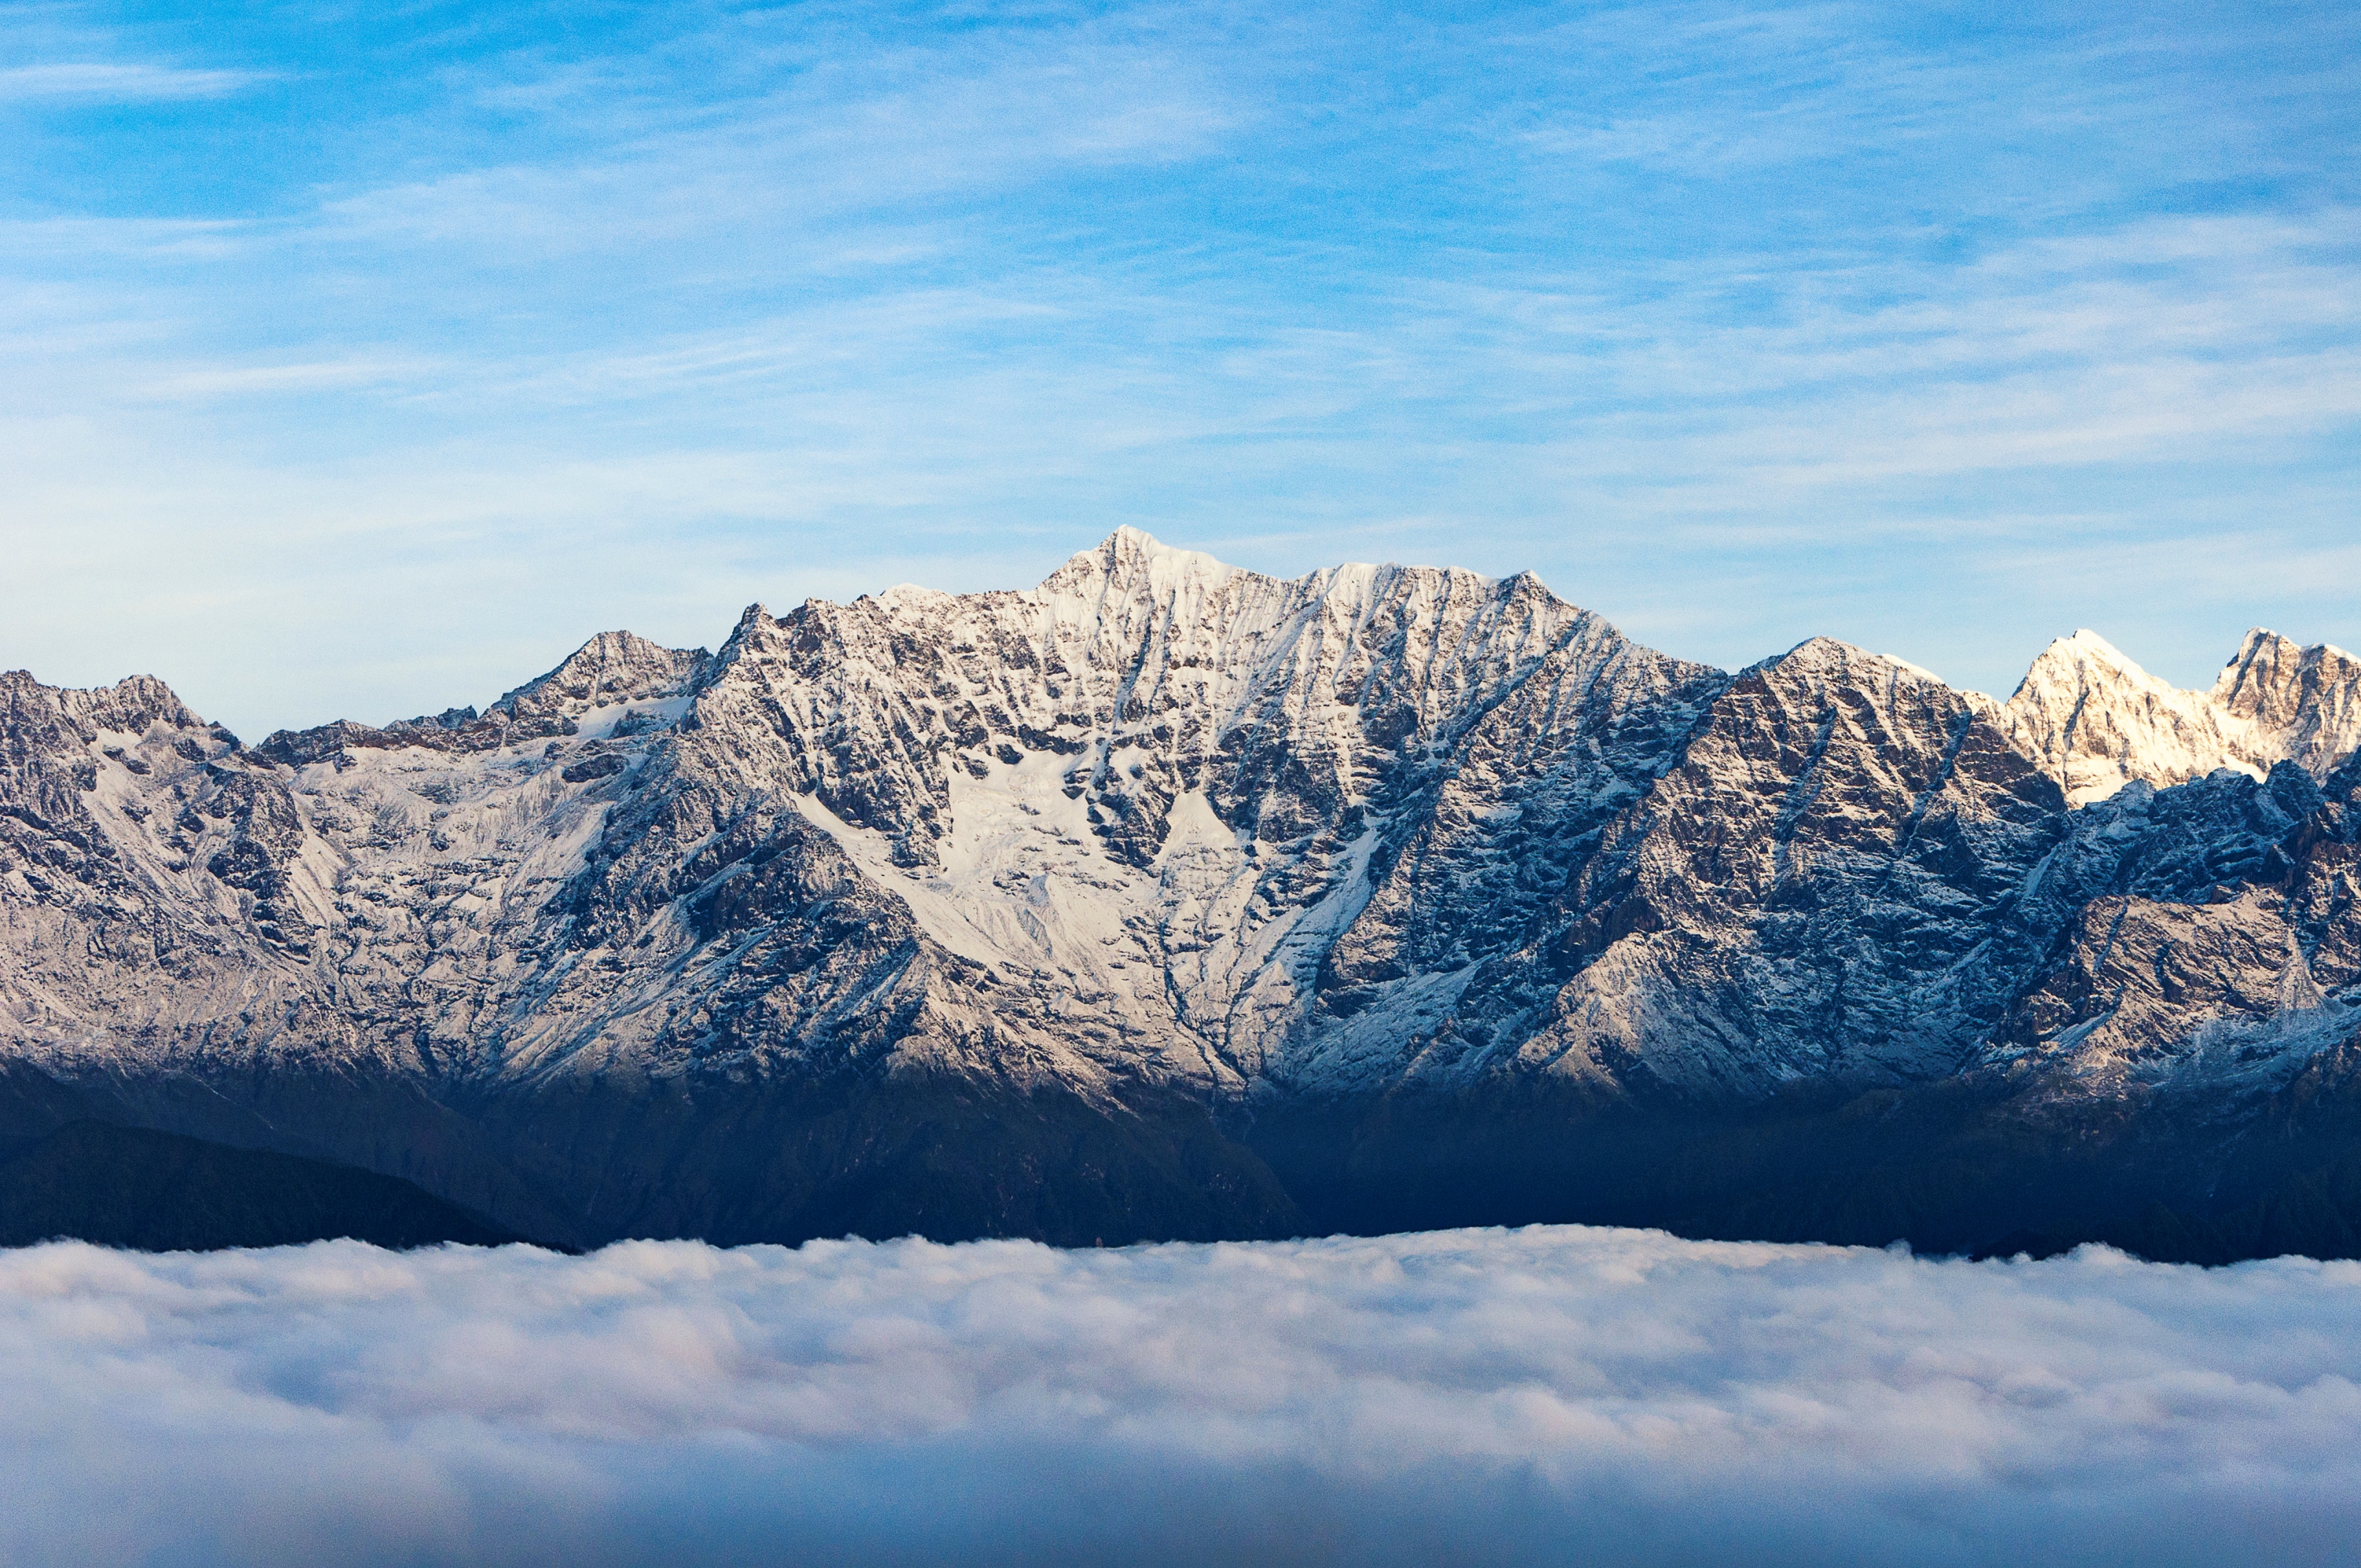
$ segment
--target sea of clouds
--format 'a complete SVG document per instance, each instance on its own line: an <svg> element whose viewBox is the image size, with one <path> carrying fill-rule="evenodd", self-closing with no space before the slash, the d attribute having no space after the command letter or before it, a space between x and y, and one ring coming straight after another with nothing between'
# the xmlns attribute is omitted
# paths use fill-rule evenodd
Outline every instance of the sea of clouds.
<svg viewBox="0 0 2361 1568"><path fill-rule="evenodd" d="M2347 1561L2361 1523L2361 1264L2286 1259L2214 1270L2144 1264L2101 1247L2047 1261L1968 1263L1851 1248L1686 1242L1654 1233L1545 1227L1298 1242L1065 1252L1033 1244L817 1243L796 1250L636 1242L575 1257L519 1247L391 1254L348 1242L268 1251L145 1256L68 1243L0 1253L0 1559L13 1564L892 1563L2290 1563Z"/></svg>

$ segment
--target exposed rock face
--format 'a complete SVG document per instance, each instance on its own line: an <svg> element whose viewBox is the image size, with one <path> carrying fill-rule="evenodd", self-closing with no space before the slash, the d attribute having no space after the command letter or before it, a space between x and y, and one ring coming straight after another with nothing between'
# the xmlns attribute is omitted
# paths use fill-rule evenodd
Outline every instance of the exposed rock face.
<svg viewBox="0 0 2361 1568"><path fill-rule="evenodd" d="M2249 727L2250 733L2269 738L2260 750L2274 760L2293 760L2322 778L2361 748L2361 659L2325 644L2305 647L2260 628L2249 632L2240 651L2219 675L2211 697L2219 709Z"/></svg>
<svg viewBox="0 0 2361 1568"><path fill-rule="evenodd" d="M484 711L279 734L247 751L145 678L87 693L0 676L0 1120L26 1136L85 1114L381 1169L521 1231L571 1243L649 1233L789 1239L833 1231L1038 1234L1064 1241L1272 1234L1318 1224L1588 1216L1833 1234L1888 1222L1816 1189L1764 1220L1762 1196L1852 1149L1885 1188L1944 1138L2005 1136L2014 1159L2097 1158L2116 1208L2208 1192L2300 1099L2306 1145L2342 1159L2334 1066L2361 1040L2361 919L2354 910L2361 672L2346 655L2255 632L2209 696L2171 691L2086 632L2052 646L2005 706L1825 639L1732 676L1645 650L1527 577L1357 565L1276 581L1123 531L1030 591L953 597L916 588L744 617L716 655L609 632ZM2099 1234L2115 1212L1996 1190L1927 1234ZM1715 1165L1737 1125L1819 1128L1777 1168Z"/></svg>
<svg viewBox="0 0 2361 1568"><path fill-rule="evenodd" d="M554 671L505 695L480 717L473 707L445 709L441 715L394 722L381 729L341 721L302 732L276 732L257 750L270 761L298 766L340 757L348 764L353 751L420 749L449 752L484 752L580 732L577 717L639 727L664 712L664 699L680 696L711 657L705 650L666 650L627 631L600 633ZM636 711L628 707L636 698L648 704Z"/></svg>
<svg viewBox="0 0 2361 1568"><path fill-rule="evenodd" d="M2224 768L2261 777L2279 761L2295 761L2322 778L2361 746L2361 662L2331 646L2302 647L2259 628L2250 632L2209 694L2179 690L2149 674L2087 629L2055 642L2037 659L2020 685L1994 717L2015 742L2060 784L2072 806L2104 799L2135 780L2162 786L2182 783Z"/></svg>
<svg viewBox="0 0 2361 1568"><path fill-rule="evenodd" d="M1519 1058L1539 1069L1620 1082L1637 1073L1697 1096L1760 1095L1796 1079L1897 1084L1957 1070L2039 957L2044 934L2021 905L2027 873L2049 850L2062 810L2058 790L1955 692L1909 667L1822 639L1744 673L1709 711L1675 766L1646 800L1624 815L1565 904L1564 946L1583 960L1554 992L1544 1025L1517 1046Z"/></svg>

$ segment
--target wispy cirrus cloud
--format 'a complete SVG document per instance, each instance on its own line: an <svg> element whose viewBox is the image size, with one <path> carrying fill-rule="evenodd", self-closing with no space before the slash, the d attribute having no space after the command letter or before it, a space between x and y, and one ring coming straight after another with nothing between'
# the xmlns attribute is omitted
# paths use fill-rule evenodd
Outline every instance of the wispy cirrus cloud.
<svg viewBox="0 0 2361 1568"><path fill-rule="evenodd" d="M2 528L94 530L118 567L8 609L0 657L76 682L157 667L241 729L481 701L608 624L708 642L743 604L915 577L950 587L1020 586L1125 521L1282 574L1377 554L1524 570L1674 652L1734 665L1823 630L1905 653L1966 684L2004 687L2052 632L2092 622L2165 674L2200 682L2249 622L2361 643L2351 603L2298 570L2311 536L2345 525L2361 404L2361 190L2341 172L2361 37L2337 7L2166 26L2060 7L1971 19L1893 6L1712 5L1572 13L1548 6L1257 16L1211 4L918 17L854 6L616 14L565 35L495 19L461 36L388 19L313 42L249 28L236 60L272 71L318 135L291 142L228 96L171 107L204 136L126 128L120 153L0 220L0 453L19 480ZM428 544L448 553L436 612L379 624L380 645L291 667L254 650L311 642ZM215 596L253 605L253 649L163 608L234 559ZM140 187L137 171L210 136L247 148ZM124 30L105 57L193 60L192 38ZM2235 538L2253 567L2202 581L2180 566ZM2043 550L2115 565L2022 576ZM242 550L239 529L313 544Z"/></svg>
<svg viewBox="0 0 2361 1568"><path fill-rule="evenodd" d="M182 68L147 63L102 60L75 60L0 67L0 103L78 102L137 103L214 98L236 93L269 78L261 73L236 71Z"/></svg>
<svg viewBox="0 0 2361 1568"><path fill-rule="evenodd" d="M216 365L160 373L144 388L148 395L160 400L199 401L236 397L299 394L420 382L436 374L431 362L405 359L353 357L322 361L232 366Z"/></svg>

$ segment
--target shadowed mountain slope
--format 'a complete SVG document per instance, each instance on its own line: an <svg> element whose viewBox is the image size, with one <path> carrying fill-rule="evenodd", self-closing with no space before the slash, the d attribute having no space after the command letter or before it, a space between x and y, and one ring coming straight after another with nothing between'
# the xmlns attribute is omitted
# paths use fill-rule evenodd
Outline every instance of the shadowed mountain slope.
<svg viewBox="0 0 2361 1568"><path fill-rule="evenodd" d="M0 1245L23 1245L63 1236L110 1245L157 1251L284 1245L344 1237L397 1249L447 1243L491 1245L529 1239L405 1181L344 1165L273 1152L245 1149L157 1131L75 1120L38 1139L0 1151Z"/></svg>

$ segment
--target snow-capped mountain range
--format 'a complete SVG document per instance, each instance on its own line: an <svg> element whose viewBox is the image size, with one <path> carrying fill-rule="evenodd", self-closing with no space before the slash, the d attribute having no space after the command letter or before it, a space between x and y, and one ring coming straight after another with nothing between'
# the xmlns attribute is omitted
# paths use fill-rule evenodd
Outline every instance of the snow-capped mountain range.
<svg viewBox="0 0 2361 1568"><path fill-rule="evenodd" d="M2114 1208L1993 1196L1960 1234L2094 1227L2144 1201L2198 1217L2273 1194L2257 1147L2341 1151L2345 1075L2361 1043L2361 916L2355 912L2361 661L2253 631L2208 694L2171 689L2087 630L2052 644L2004 703L1826 639L1731 674L1651 652L1525 576L1353 565L1281 582L1124 530L1028 591L953 596L916 588L742 617L716 654L609 632L495 705L376 728L346 722L242 745L147 676L85 692L0 676L0 1132L83 1115L342 1161L403 1177L522 1232L569 1242L647 1233L784 1239L847 1229L1088 1238L1266 1234L1313 1224L1599 1216L1741 1230L1740 1187L1829 1197L1790 1168L1841 1146L1904 1186L1936 1168L1911 1150L1999 1147L2024 1171L2065 1160ZM1716 1178L1697 1157L1777 1126L1801 1139ZM1842 1218L1752 1224L1761 1234L1845 1228Z"/></svg>

